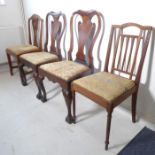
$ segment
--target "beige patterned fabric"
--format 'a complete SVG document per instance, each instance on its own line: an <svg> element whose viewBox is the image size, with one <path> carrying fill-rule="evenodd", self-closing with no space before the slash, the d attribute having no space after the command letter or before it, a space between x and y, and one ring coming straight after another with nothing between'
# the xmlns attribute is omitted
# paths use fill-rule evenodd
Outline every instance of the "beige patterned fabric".
<svg viewBox="0 0 155 155"><path fill-rule="evenodd" d="M58 60L58 57L56 55L46 52L42 52L44 51L41 52L29 53L21 55L20 58L21 58L35 65L45 63L43 62L53 61L53 62Z"/></svg>
<svg viewBox="0 0 155 155"><path fill-rule="evenodd" d="M73 81L72 86L72 90L77 90L77 91L81 89L85 91L90 92L93 94L94 94L99 97L105 101L105 100L110 103L112 103L115 99L129 90L135 86L135 83L132 81L128 79L121 77L117 75L112 74L105 72L100 72L98 73Z"/></svg>
<svg viewBox="0 0 155 155"><path fill-rule="evenodd" d="M20 56L18 55L26 53L31 52L39 51L41 50L37 47L32 45L19 45L21 46L16 46L7 48L6 51L11 54L13 54L17 56Z"/></svg>
<svg viewBox="0 0 155 155"><path fill-rule="evenodd" d="M68 81L69 81L77 77L81 74L89 70L89 68L87 66L80 64L77 63L72 61L67 61L68 60L64 61L58 62L47 64L40 66L41 69L51 74L56 76L57 77L58 77L63 80Z"/></svg>

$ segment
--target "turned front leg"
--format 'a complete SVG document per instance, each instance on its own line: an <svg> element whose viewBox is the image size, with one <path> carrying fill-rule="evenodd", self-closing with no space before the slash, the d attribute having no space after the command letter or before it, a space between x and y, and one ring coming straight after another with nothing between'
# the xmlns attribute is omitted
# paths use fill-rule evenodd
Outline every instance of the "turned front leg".
<svg viewBox="0 0 155 155"><path fill-rule="evenodd" d="M63 96L64 96L67 108L67 112L68 112L66 119L66 121L70 124L75 122L75 118L73 118L71 110L72 98L72 92L70 90L66 89L62 89Z"/></svg>
<svg viewBox="0 0 155 155"><path fill-rule="evenodd" d="M107 110L107 121L106 134L105 146L105 150L108 150L109 138L110 134L111 124L112 115L113 107L111 106L109 106Z"/></svg>
<svg viewBox="0 0 155 155"><path fill-rule="evenodd" d="M136 121L136 106L137 100L138 90L132 94L132 122L135 123Z"/></svg>

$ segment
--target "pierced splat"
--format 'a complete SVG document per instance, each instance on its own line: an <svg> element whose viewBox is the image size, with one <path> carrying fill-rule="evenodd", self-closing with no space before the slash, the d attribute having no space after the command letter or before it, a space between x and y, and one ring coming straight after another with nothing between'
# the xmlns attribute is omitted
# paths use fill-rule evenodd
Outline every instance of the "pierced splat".
<svg viewBox="0 0 155 155"><path fill-rule="evenodd" d="M94 31L95 25L94 23L91 23L90 19L85 17L84 15L83 19L83 23L79 22L78 25L78 34L79 38L78 43L78 51L76 55L76 59L77 61L80 60L85 62L86 61L85 58L84 51L84 47L86 47L86 42L87 44L89 37L90 39L90 35L93 39L94 35Z"/></svg>
<svg viewBox="0 0 155 155"><path fill-rule="evenodd" d="M61 32L62 25L61 22L59 22L56 18L53 22L52 20L51 26L52 28L51 29L53 30L51 36L51 47L50 48L52 52L56 52L56 47L57 49L55 42L56 44L57 39Z"/></svg>
<svg viewBox="0 0 155 155"><path fill-rule="evenodd" d="M33 44L37 46L37 36L38 22L38 18L34 18L34 20L32 22L33 29L34 31L33 30L34 34L34 41L33 42L35 43Z"/></svg>
<svg viewBox="0 0 155 155"><path fill-rule="evenodd" d="M45 50L48 51L48 43L50 47L50 49L49 53L50 52L59 56L60 59L62 59L60 48L60 44L62 36L63 32L64 33L66 26L66 20L65 15L60 12L59 13L51 12L47 14L46 19L46 35ZM61 15L63 21L60 20ZM51 32L50 36L49 38L49 31ZM51 16L52 18L52 19L50 18ZM50 38L50 41L49 39Z"/></svg>
<svg viewBox="0 0 155 155"><path fill-rule="evenodd" d="M99 34L101 29L101 24L102 18L100 13L96 11L85 11L79 10L73 14L70 22L70 26L71 40L70 49L68 53L68 59L71 60L72 60L72 56L74 41L74 31L76 32L77 36L78 44L77 42L78 49L76 55L76 61L87 65L93 69L93 60L92 53L94 45ZM97 17L96 23L91 21L94 16ZM79 16L81 17L82 21L80 20L79 22L76 20L81 19L76 17ZM76 23L78 24L76 28Z"/></svg>
<svg viewBox="0 0 155 155"><path fill-rule="evenodd" d="M28 21L29 37L29 43L34 45L40 47L41 50L42 48L42 34L43 24L43 20L40 18L41 17L35 14L34 13Z"/></svg>

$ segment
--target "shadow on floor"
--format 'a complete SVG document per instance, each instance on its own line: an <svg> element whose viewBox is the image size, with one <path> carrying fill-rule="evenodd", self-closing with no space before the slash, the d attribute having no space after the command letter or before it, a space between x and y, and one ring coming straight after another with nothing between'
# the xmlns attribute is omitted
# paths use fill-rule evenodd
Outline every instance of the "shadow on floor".
<svg viewBox="0 0 155 155"><path fill-rule="evenodd" d="M94 116L95 115L99 115L97 114L103 113L104 109L98 106L97 105L94 109L86 111L77 115L77 123L88 119Z"/></svg>

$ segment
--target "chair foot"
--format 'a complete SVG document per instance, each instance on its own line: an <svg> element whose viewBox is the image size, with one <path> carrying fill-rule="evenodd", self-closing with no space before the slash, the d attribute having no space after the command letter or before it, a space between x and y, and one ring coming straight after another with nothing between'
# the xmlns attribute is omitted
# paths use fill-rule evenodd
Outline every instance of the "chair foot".
<svg viewBox="0 0 155 155"><path fill-rule="evenodd" d="M109 142L105 142L105 149L107 152L108 148Z"/></svg>
<svg viewBox="0 0 155 155"><path fill-rule="evenodd" d="M70 124L74 123L75 124L76 123L76 119L75 118L71 116L67 116L66 118L66 122Z"/></svg>
<svg viewBox="0 0 155 155"><path fill-rule="evenodd" d="M26 81L22 81L22 85L25 86L27 86L28 85Z"/></svg>
<svg viewBox="0 0 155 155"><path fill-rule="evenodd" d="M76 124L76 118L77 117L73 116L73 120L72 123Z"/></svg>
<svg viewBox="0 0 155 155"><path fill-rule="evenodd" d="M62 89L62 92L66 103L67 109L68 115L67 113L66 122L68 122L69 124L74 123L75 123L75 117L73 117L71 109L72 99L72 92L68 89Z"/></svg>
<svg viewBox="0 0 155 155"><path fill-rule="evenodd" d="M132 121L134 123L136 123L136 118L133 118Z"/></svg>
<svg viewBox="0 0 155 155"><path fill-rule="evenodd" d="M36 96L36 98L40 100L41 98L41 94L39 92Z"/></svg>
<svg viewBox="0 0 155 155"><path fill-rule="evenodd" d="M44 104L47 100L47 99L43 97L41 97L41 100Z"/></svg>

